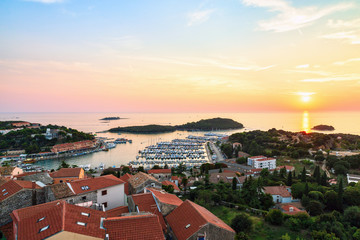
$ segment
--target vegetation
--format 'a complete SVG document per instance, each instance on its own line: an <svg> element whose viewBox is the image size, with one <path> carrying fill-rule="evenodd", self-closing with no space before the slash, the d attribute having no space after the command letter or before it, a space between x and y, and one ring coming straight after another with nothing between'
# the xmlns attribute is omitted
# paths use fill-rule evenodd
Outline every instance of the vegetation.
<svg viewBox="0 0 360 240"><path fill-rule="evenodd" d="M102 118L99 120L104 120L108 121L113 120L118 120L121 118L119 117L104 117L106 118Z"/></svg>
<svg viewBox="0 0 360 240"><path fill-rule="evenodd" d="M333 131L336 129L332 126L328 125L317 125L313 127L312 130L325 131Z"/></svg>
<svg viewBox="0 0 360 240"><path fill-rule="evenodd" d="M228 129L238 129L243 128L243 125L231 119L221 118L214 118L212 119L201 120L197 122L192 122L181 125L174 126L162 125L154 125L156 124L141 126L137 126L121 127L113 128L108 131L113 132L123 132L144 133L153 133L172 132L177 130L186 131L196 131L194 130L201 131L221 130Z"/></svg>

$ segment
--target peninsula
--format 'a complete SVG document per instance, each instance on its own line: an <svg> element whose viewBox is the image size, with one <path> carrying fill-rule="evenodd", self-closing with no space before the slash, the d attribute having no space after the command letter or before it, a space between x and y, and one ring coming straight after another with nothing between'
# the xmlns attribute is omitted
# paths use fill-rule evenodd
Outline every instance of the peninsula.
<svg viewBox="0 0 360 240"><path fill-rule="evenodd" d="M104 117L106 118L102 118L98 120L104 120L108 121L113 120L118 120L121 118L119 117Z"/></svg>
<svg viewBox="0 0 360 240"><path fill-rule="evenodd" d="M172 132L177 130L184 131L206 131L219 130L236 129L240 129L244 127L243 124L237 122L231 119L223 118L215 118L209 119L202 120L195 122L191 122L181 125L172 126L168 125L156 125L154 124L142 126L138 126L120 127L109 129L109 132L120 132L143 133L153 133Z"/></svg>
<svg viewBox="0 0 360 240"><path fill-rule="evenodd" d="M323 131L333 131L336 129L332 126L328 125L316 125L318 126L314 126L312 129L312 130Z"/></svg>

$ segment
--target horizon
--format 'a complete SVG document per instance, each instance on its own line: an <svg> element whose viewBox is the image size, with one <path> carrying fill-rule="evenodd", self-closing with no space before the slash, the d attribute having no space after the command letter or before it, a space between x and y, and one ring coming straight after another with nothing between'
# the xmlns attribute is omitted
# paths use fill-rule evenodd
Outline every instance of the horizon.
<svg viewBox="0 0 360 240"><path fill-rule="evenodd" d="M144 0L125 2L111 0L106 2L94 0L85 1L63 0L5 0L0 2L0 85L0 108L2 113L67 113L71 112L136 113L179 113L304 112L360 112L360 54L360 3L353 0L338 1L334 0L325 1L249 0L218 1L214 0L149 2Z"/></svg>

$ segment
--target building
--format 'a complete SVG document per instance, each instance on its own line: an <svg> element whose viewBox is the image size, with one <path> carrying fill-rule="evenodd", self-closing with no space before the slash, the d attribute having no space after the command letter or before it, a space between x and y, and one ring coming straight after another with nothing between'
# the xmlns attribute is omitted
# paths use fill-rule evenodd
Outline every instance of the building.
<svg viewBox="0 0 360 240"><path fill-rule="evenodd" d="M48 172L25 172L25 173L15 176L14 179L28 181L34 181L40 185L43 184L43 186L46 185L52 185L54 181L52 177L51 178Z"/></svg>
<svg viewBox="0 0 360 240"><path fill-rule="evenodd" d="M128 180L132 177L134 176L128 173L125 174L119 178L125 182L124 188L126 196L127 195L129 195L129 185Z"/></svg>
<svg viewBox="0 0 360 240"><path fill-rule="evenodd" d="M61 199L65 200L69 203L74 204L82 204L86 205L99 204L103 205L106 210L109 210L120 206L124 206L125 204L124 182L120 179L112 175L107 175L94 178L90 178L64 183L54 185L46 188L46 202Z"/></svg>
<svg viewBox="0 0 360 240"><path fill-rule="evenodd" d="M348 183L355 182L353 183L358 183L360 180L360 175L351 174L347 174L347 179Z"/></svg>
<svg viewBox="0 0 360 240"><path fill-rule="evenodd" d="M58 184L59 183L72 181L82 179L86 178L85 177L85 173L83 168L61 168L61 169L52 173L50 173L50 175L53 179L54 180L54 184Z"/></svg>
<svg viewBox="0 0 360 240"><path fill-rule="evenodd" d="M44 194L44 190L38 185L34 182L29 181L13 180L3 181L0 187L0 227L12 221L11 220L10 213L14 210L39 204L44 203L45 199Z"/></svg>
<svg viewBox="0 0 360 240"><path fill-rule="evenodd" d="M264 187L264 193L272 195L274 203L289 203L292 201L291 188L286 186L266 186L268 187Z"/></svg>
<svg viewBox="0 0 360 240"><path fill-rule="evenodd" d="M291 204L281 204L279 208L280 208L280 209L284 214L293 215L300 213L308 213L304 210L301 210L295 206Z"/></svg>
<svg viewBox="0 0 360 240"><path fill-rule="evenodd" d="M171 186L169 185L173 186L174 192L176 193L180 192L180 190L178 186L174 183L170 181L166 181L168 180L164 181L163 180L162 185L167 186Z"/></svg>
<svg viewBox="0 0 360 240"><path fill-rule="evenodd" d="M153 177L152 176L142 172L138 172L138 173L129 179L128 178L129 188L129 192L130 194L134 194L144 192L144 190L147 186L148 187L162 188L162 184Z"/></svg>
<svg viewBox="0 0 360 240"><path fill-rule="evenodd" d="M160 182L167 180L171 180L171 169L150 169L152 170L148 170L148 174L152 176Z"/></svg>
<svg viewBox="0 0 360 240"><path fill-rule="evenodd" d="M275 169L276 167L276 159L274 158L268 158L264 156L255 156L253 157L248 157L247 162L248 165L253 167L254 168L266 168L270 170L271 169Z"/></svg>
<svg viewBox="0 0 360 240"><path fill-rule="evenodd" d="M51 152L57 153L71 151L76 151L81 150L92 149L96 147L96 141L92 140L85 140L83 141L76 142L70 143L58 144L53 146L51 150Z"/></svg>
<svg viewBox="0 0 360 240"><path fill-rule="evenodd" d="M181 184L182 179L178 176L172 176L170 181L174 183L179 187Z"/></svg>
<svg viewBox="0 0 360 240"><path fill-rule="evenodd" d="M5 177L11 178L11 179L18 175L23 173L23 170L21 168L9 166L3 166L5 167L0 167L0 176Z"/></svg>
<svg viewBox="0 0 360 240"><path fill-rule="evenodd" d="M153 196L157 206L160 210L161 214L165 216L169 214L172 211L183 203L183 201L175 195L173 194L168 193L165 191L152 188L148 188L147 187L146 192L151 192Z"/></svg>
<svg viewBox="0 0 360 240"><path fill-rule="evenodd" d="M205 208L198 205L188 200L187 200L169 214L166 218L169 225L170 235L173 239L180 240L187 240L185 239L194 240L200 239L215 240L221 239L224 240L233 240L235 237L235 231L221 220Z"/></svg>
<svg viewBox="0 0 360 240"><path fill-rule="evenodd" d="M20 121L22 122L18 122L12 123L13 128L14 127L19 127L17 128L23 127L27 127L31 125L31 123L30 122Z"/></svg>
<svg viewBox="0 0 360 240"><path fill-rule="evenodd" d="M104 220L104 227L106 230L106 239L113 240L125 240L142 239L161 240L165 240L165 238L157 215L146 213L141 213L143 214L129 215L118 217L108 218Z"/></svg>
<svg viewBox="0 0 360 240"><path fill-rule="evenodd" d="M34 240L47 238L48 239L76 239L83 240L87 239L91 240L100 239L104 239L105 235L105 229L103 226L103 221L106 216L105 212L95 210L66 203L65 201L55 201L52 202L30 207L19 209L12 212L11 216L13 220L13 233L14 239L19 239Z"/></svg>
<svg viewBox="0 0 360 240"><path fill-rule="evenodd" d="M55 138L58 138L59 130L57 129L53 129L47 128L45 135L45 137L47 140L51 140Z"/></svg>
<svg viewBox="0 0 360 240"><path fill-rule="evenodd" d="M279 171L284 168L285 168L287 173L289 172L293 172L295 169L295 167L293 166L285 165L283 166L279 166L275 169L278 171Z"/></svg>
<svg viewBox="0 0 360 240"><path fill-rule="evenodd" d="M236 184L238 189L240 189L245 181L246 177L244 176L239 177L235 172L224 172L220 173L211 173L209 177L209 181L212 183L216 184L220 182L228 183L232 184L233 178L237 179L236 180Z"/></svg>

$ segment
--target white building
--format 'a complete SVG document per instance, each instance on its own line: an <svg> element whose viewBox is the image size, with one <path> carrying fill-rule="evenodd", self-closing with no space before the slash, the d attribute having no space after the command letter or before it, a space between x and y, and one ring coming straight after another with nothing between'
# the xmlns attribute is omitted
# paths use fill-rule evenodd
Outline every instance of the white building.
<svg viewBox="0 0 360 240"><path fill-rule="evenodd" d="M360 180L360 175L351 174L347 174L347 179L348 183L355 182L353 183L358 183Z"/></svg>
<svg viewBox="0 0 360 240"><path fill-rule="evenodd" d="M247 159L247 163L250 167L251 166L256 169L262 168L262 169L266 168L270 170L271 169L275 169L276 167L276 159L274 158L268 158L264 156L253 156L255 157L250 157Z"/></svg>

